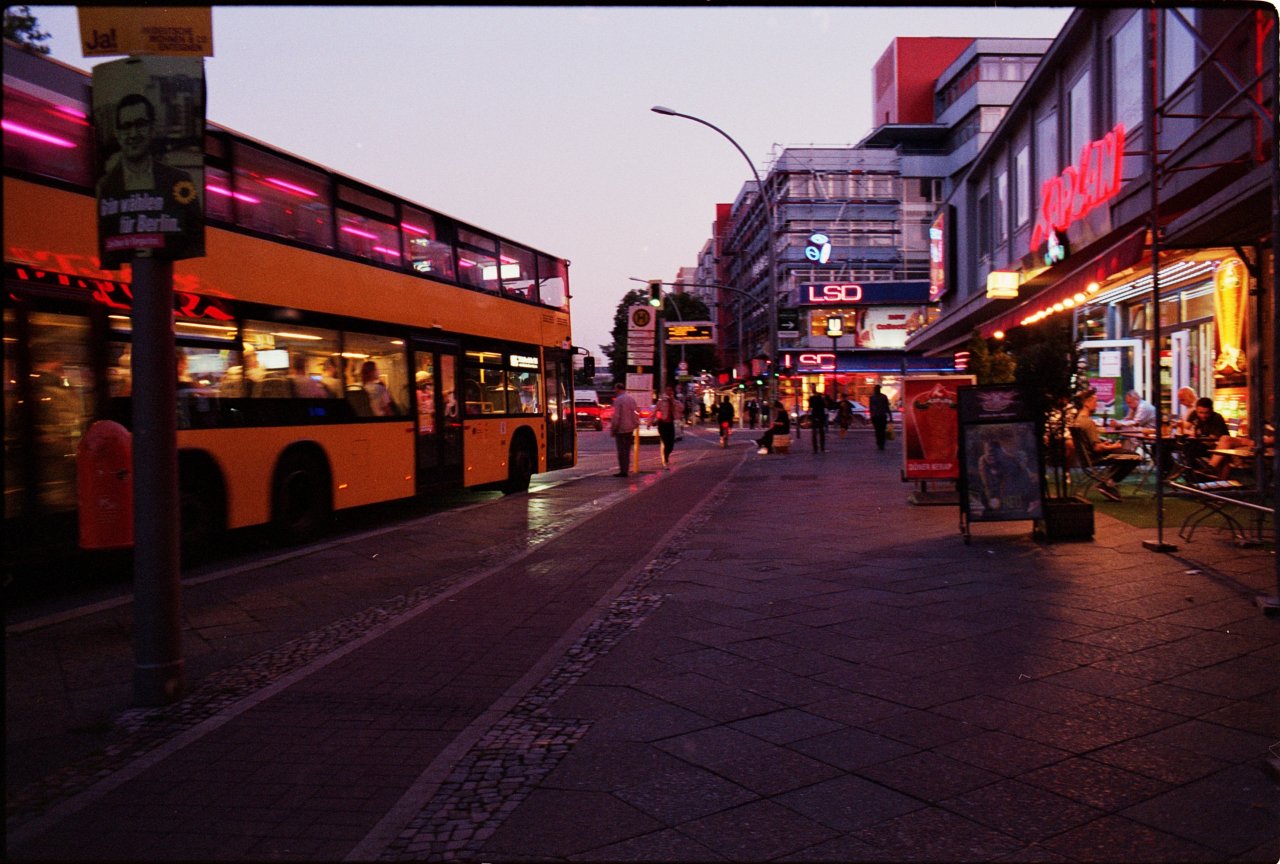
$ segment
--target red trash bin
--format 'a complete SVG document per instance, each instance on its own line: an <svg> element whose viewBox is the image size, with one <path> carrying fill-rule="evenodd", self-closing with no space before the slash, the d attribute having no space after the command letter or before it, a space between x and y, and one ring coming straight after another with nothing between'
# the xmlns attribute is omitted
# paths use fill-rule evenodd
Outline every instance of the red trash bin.
<svg viewBox="0 0 1280 864"><path fill-rule="evenodd" d="M112 421L101 420L92 423L77 446L77 475L79 530L79 545L85 549L114 549L127 548L133 546L133 489L131 433L120 424Z"/></svg>

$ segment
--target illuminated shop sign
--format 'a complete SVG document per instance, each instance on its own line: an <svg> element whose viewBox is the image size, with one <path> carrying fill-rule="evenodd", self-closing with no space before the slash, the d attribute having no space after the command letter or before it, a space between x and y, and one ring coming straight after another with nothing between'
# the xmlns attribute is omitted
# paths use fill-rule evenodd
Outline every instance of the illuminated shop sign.
<svg viewBox="0 0 1280 864"><path fill-rule="evenodd" d="M1041 204L1030 242L1031 251L1036 253L1054 232L1062 232L1097 206L1114 197L1120 188L1123 170L1125 131L1123 124L1118 124L1101 139L1084 144L1077 164L1068 167L1058 176L1045 181L1041 188Z"/></svg>
<svg viewBox="0 0 1280 864"><path fill-rule="evenodd" d="M798 354L797 363L797 372L836 371L836 354L831 352L807 352Z"/></svg>
<svg viewBox="0 0 1280 864"><path fill-rule="evenodd" d="M813 304L846 303L860 303L863 296L862 286L858 284L809 284L805 286L807 290L807 302Z"/></svg>
<svg viewBox="0 0 1280 864"><path fill-rule="evenodd" d="M804 283L800 285L802 301L805 305L862 304L914 304L930 302L930 284L928 280L914 280L882 281L855 283L838 282L824 283Z"/></svg>
<svg viewBox="0 0 1280 864"><path fill-rule="evenodd" d="M947 273L946 260L948 251L947 232L948 221L945 207L938 214L929 229L929 252L930 256L929 273L929 302L937 302L947 291L948 287L946 279Z"/></svg>
<svg viewBox="0 0 1280 864"><path fill-rule="evenodd" d="M816 263L823 264L827 263L830 257L832 248L829 238L825 233L815 232L809 238L809 244L805 249L804 253L807 259Z"/></svg>
<svg viewBox="0 0 1280 864"><path fill-rule="evenodd" d="M538 358L534 356L511 354L509 357L509 362L512 367L526 369L538 369Z"/></svg>
<svg viewBox="0 0 1280 864"><path fill-rule="evenodd" d="M995 299L1017 298L1018 294L1020 274L1016 271L993 271L987 275L986 290L986 297Z"/></svg>

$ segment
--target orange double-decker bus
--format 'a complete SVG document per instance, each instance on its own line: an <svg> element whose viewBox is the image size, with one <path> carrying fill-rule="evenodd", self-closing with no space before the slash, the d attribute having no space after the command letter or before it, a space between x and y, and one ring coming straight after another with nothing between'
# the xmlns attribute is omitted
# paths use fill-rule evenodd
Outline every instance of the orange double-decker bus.
<svg viewBox="0 0 1280 864"><path fill-rule="evenodd" d="M175 262L179 476L183 543L206 541L227 529L270 523L291 537L310 532L344 509L460 487L492 486L525 491L533 474L574 464L568 262L405 200L210 123L206 128L203 203L207 227L205 257ZM75 521L77 442L96 419L130 420L131 332L129 270L101 270L97 250L90 78L85 72L4 44L4 228L5 534L16 528ZM157 124L181 124L184 118L157 118Z"/></svg>

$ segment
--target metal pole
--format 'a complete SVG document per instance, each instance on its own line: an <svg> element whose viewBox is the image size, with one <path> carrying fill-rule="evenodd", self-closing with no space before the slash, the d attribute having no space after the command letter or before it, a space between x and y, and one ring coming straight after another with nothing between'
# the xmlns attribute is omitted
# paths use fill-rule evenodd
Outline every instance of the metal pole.
<svg viewBox="0 0 1280 864"><path fill-rule="evenodd" d="M777 266L774 244L775 218L773 204L755 166L743 148L726 132L708 121L661 106L654 106L650 110L658 114L685 118L709 127L721 135L733 145L746 161L756 182L758 193L765 208L767 221L766 232L766 250L769 272L767 306L768 321L767 326L768 335L765 350L766 357L773 363L773 373L769 379L770 404L776 399L777 387L777 360L776 355L778 338L777 333Z"/></svg>
<svg viewBox="0 0 1280 864"><path fill-rule="evenodd" d="M1147 173L1150 190L1150 228L1152 283L1151 293L1153 316L1150 368L1152 379L1153 395L1157 409L1157 426L1153 452L1156 474L1156 495L1157 537L1155 541L1142 541L1145 548L1158 552L1173 552L1178 547L1163 540L1164 506L1163 446L1164 422L1161 417L1160 349L1161 341L1159 265L1159 132L1156 105L1159 98L1159 81L1158 24L1160 11L1152 8L1149 12L1149 91L1146 118L1150 160Z"/></svg>
<svg viewBox="0 0 1280 864"><path fill-rule="evenodd" d="M1272 397L1271 421L1274 429L1280 427L1280 398L1275 395L1280 388L1277 383L1280 378L1276 368L1277 358L1280 358L1280 327L1276 323L1278 294L1280 287L1277 283L1277 268L1280 264L1280 153L1277 149L1276 125L1274 118L1269 125L1272 169L1271 178L1270 285L1263 285L1268 269L1259 266L1259 305L1265 296L1270 298L1272 345L1269 367L1270 375L1270 390ZM1276 76L1280 66L1280 42L1275 37L1274 29L1278 23L1274 13L1271 17L1272 35L1267 40L1267 64L1270 74L1273 107L1277 89ZM1274 452L1272 459L1272 501L1273 505L1272 538L1280 537L1280 512L1274 508L1280 493L1280 448L1273 444ZM1280 556L1273 556L1275 560L1276 592L1273 596L1258 598L1258 604L1266 614L1280 614ZM1262 465L1266 457L1262 428L1255 428L1254 437L1258 447L1257 464ZM1257 380L1255 386L1266 385L1265 381ZM1266 416L1264 407L1259 416ZM1254 420L1255 427L1263 425Z"/></svg>
<svg viewBox="0 0 1280 864"><path fill-rule="evenodd" d="M137 256L132 261L133 323L133 367L132 404L135 523L135 648L134 703L152 707L173 702L183 694L184 663L181 652L178 519L179 507L176 434L176 375L173 313L172 262Z"/></svg>

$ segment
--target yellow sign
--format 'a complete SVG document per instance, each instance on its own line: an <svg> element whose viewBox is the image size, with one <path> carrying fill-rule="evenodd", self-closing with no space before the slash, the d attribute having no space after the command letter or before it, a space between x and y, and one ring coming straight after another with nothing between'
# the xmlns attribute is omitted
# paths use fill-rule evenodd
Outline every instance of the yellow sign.
<svg viewBox="0 0 1280 864"><path fill-rule="evenodd" d="M986 297L991 298L1017 298L1020 274L1015 271L993 271L988 274L986 286Z"/></svg>
<svg viewBox="0 0 1280 864"><path fill-rule="evenodd" d="M1244 373L1247 367L1243 341L1246 305L1246 292L1249 282L1248 272L1243 261L1233 256L1220 261L1214 276L1214 306L1219 348L1214 371L1221 374Z"/></svg>
<svg viewBox="0 0 1280 864"><path fill-rule="evenodd" d="M713 325L709 322L665 322L665 336L667 344L715 344Z"/></svg>
<svg viewBox="0 0 1280 864"><path fill-rule="evenodd" d="M199 56L213 56L211 7L107 7L85 6L78 9L83 56L146 55Z"/></svg>

